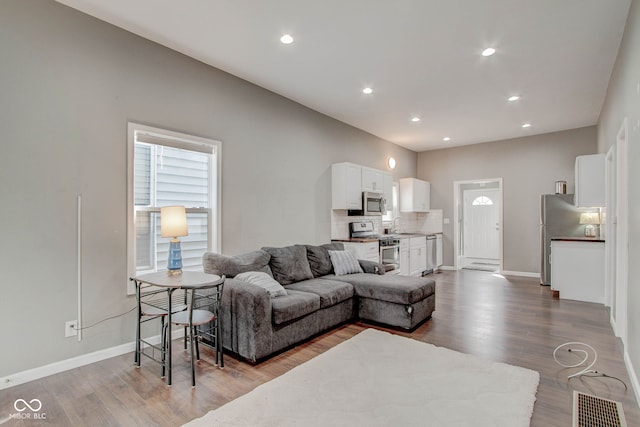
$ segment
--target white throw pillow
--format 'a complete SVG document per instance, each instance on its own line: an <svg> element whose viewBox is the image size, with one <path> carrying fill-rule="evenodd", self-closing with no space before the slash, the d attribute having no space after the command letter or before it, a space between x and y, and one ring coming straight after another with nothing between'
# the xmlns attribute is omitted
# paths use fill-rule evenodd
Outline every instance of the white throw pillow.
<svg viewBox="0 0 640 427"><path fill-rule="evenodd" d="M265 289L269 293L271 297L285 296L288 295L284 287L270 276L266 273L262 272L250 271L252 272L247 272L241 273L235 276L234 279L242 280L260 287Z"/></svg>
<svg viewBox="0 0 640 427"><path fill-rule="evenodd" d="M338 251L328 250L329 254L334 270L336 276L357 273L364 273L358 261L355 256L351 253L347 251Z"/></svg>

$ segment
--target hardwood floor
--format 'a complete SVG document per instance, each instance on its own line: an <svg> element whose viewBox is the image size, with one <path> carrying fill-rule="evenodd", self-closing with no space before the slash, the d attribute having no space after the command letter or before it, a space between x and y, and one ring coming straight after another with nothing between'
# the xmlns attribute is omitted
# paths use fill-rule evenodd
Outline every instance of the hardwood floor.
<svg viewBox="0 0 640 427"><path fill-rule="evenodd" d="M205 350L197 369L197 388L191 388L188 355L179 344L174 346L174 377L172 387L167 387L159 377L159 366L145 359L140 370L133 366L133 354L127 354L8 389L0 392L0 424L61 426L73 425L112 426L154 425L165 426L180 425L248 392L257 386L288 371L367 328L372 327L492 360L520 366L538 371L541 375L531 426L571 426L572 394L574 389L623 403L628 426L640 425L640 410L637 405L618 342L609 326L607 310L602 305L555 299L548 288L539 286L537 279L514 277L503 278L491 273L476 271L448 271L431 276L437 281L436 310L432 318L411 333L403 332L358 322L335 329L255 366L229 356L225 356L225 370L212 366L213 352ZM594 368L610 376L621 378L629 388L611 378L586 378L567 380L567 375L577 370L561 368L554 360L552 354L555 346L570 341L580 341L592 345L598 352L598 359ZM12 404L19 398L27 400L38 398L42 403L41 413L46 413L46 420L6 420L7 415L16 412Z"/></svg>

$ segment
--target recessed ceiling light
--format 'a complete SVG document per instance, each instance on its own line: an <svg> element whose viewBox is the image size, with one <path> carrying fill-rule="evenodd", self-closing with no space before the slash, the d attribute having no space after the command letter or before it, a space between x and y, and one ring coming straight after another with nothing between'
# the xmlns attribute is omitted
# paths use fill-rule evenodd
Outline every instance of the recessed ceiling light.
<svg viewBox="0 0 640 427"><path fill-rule="evenodd" d="M284 34L280 39L280 41L284 44L289 44L293 43L294 39L293 38L290 34Z"/></svg>
<svg viewBox="0 0 640 427"><path fill-rule="evenodd" d="M508 99L509 102L513 102L519 100L520 98L520 96L518 95L512 95L514 96L510 96Z"/></svg>
<svg viewBox="0 0 640 427"><path fill-rule="evenodd" d="M493 48L489 47L482 51L482 56L486 56L484 57L490 56L494 54L495 54L496 50L497 49Z"/></svg>
<svg viewBox="0 0 640 427"><path fill-rule="evenodd" d="M528 128L532 126L532 124L530 123L524 123L522 126L522 128Z"/></svg>
<svg viewBox="0 0 640 427"><path fill-rule="evenodd" d="M365 94L371 94L373 91L374 90L370 87L366 87L361 91Z"/></svg>
<svg viewBox="0 0 640 427"><path fill-rule="evenodd" d="M451 140L451 138L449 137L444 137L443 140L444 141L446 142Z"/></svg>
<svg viewBox="0 0 640 427"><path fill-rule="evenodd" d="M411 119L411 123L412 122L416 123L421 121L422 120L418 117L412 117Z"/></svg>

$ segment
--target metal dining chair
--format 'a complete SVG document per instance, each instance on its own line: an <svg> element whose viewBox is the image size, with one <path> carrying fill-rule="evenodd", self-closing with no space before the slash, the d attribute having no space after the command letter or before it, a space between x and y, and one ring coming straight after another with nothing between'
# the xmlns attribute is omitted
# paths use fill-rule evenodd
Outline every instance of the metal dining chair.
<svg viewBox="0 0 640 427"><path fill-rule="evenodd" d="M225 277L223 275L220 281L210 285L195 287L182 287L187 294L188 310L172 314L171 323L185 328L185 350L188 340L190 347L192 386L195 387L195 360L200 360L199 341L215 349L215 365L224 368L222 340L222 325L219 311Z"/></svg>
<svg viewBox="0 0 640 427"><path fill-rule="evenodd" d="M162 370L161 377L164 378L166 370L166 341L167 337L166 333L167 327L165 320L167 314L168 298L157 298L156 295L165 293L165 290L148 292L144 295L145 297L152 296L155 298L146 300L140 302L140 317L138 320L141 324L150 321L154 319L159 318L161 322L161 343L160 348L144 340L142 340L151 351L158 350L161 352L161 362ZM186 310L188 306L186 304L174 303L171 308L172 315ZM141 355L147 355L142 349L140 354L136 353L135 358L135 362L139 365L138 361ZM154 356L148 356L156 361Z"/></svg>

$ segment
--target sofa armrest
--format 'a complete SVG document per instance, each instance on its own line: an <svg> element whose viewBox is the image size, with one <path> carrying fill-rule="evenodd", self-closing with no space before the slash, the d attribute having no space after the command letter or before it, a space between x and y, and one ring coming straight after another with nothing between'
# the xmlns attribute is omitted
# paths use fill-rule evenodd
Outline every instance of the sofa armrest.
<svg viewBox="0 0 640 427"><path fill-rule="evenodd" d="M225 282L222 303L223 333L224 344L234 352L254 362L258 359L271 353L272 331L272 314L271 297L265 289L241 280L227 279Z"/></svg>
<svg viewBox="0 0 640 427"><path fill-rule="evenodd" d="M383 275L385 274L385 270L384 266L380 263L374 262L372 261L359 259L358 261L359 261L361 267L365 273L369 273L374 274Z"/></svg>

